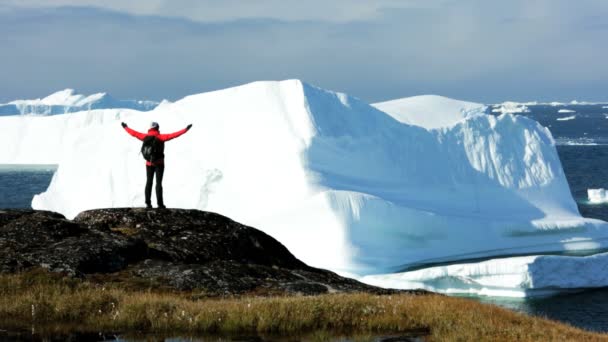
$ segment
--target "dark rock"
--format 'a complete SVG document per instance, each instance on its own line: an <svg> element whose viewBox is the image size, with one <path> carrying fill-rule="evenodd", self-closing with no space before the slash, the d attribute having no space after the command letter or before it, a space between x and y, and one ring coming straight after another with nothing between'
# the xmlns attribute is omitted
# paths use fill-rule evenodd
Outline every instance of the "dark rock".
<svg viewBox="0 0 608 342"><path fill-rule="evenodd" d="M305 267L303 263L297 259L281 244L273 238L258 230L242 225L219 214L194 210L173 209L165 210L150 210L135 208L107 209L88 211L79 214L73 221L90 228L123 233L125 235L143 240L153 252L173 262L190 263L204 263L220 259L240 262L283 267Z"/></svg>
<svg viewBox="0 0 608 342"><path fill-rule="evenodd" d="M64 272L70 275L83 275L89 273L118 271L126 267L130 261L138 260L145 257L145 244L141 241L116 234L86 229L77 223L67 220L62 216L56 213L41 211L20 212L4 210L0 212L0 223L4 223L0 228L0 272L14 272L37 266L57 272Z"/></svg>
<svg viewBox="0 0 608 342"><path fill-rule="evenodd" d="M56 213L28 210L0 210L0 273L16 272L36 267L42 267L54 272L61 272L69 276L86 277L97 279L141 280L180 290L196 290L209 296L251 293L262 294L283 294L288 293L313 294L362 291L377 293L390 293L395 292L366 285L328 271L309 267L296 258L281 244L270 236L258 230L238 223L218 214L194 210L169 209L165 210L152 210L133 208L118 209L102 209L83 212L71 221Z"/></svg>

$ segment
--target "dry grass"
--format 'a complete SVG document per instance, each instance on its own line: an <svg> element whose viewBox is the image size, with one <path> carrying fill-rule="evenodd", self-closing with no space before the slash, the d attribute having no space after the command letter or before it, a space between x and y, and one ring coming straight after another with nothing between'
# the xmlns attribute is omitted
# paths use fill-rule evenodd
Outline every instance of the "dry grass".
<svg viewBox="0 0 608 342"><path fill-rule="evenodd" d="M114 232L118 232L126 236L130 236L129 237L136 235L139 231L137 228L125 227L114 227L109 229Z"/></svg>
<svg viewBox="0 0 608 342"><path fill-rule="evenodd" d="M27 325L38 324L78 324L83 330L110 331L137 331L179 334L208 334L212 333L296 335L318 331L342 333L396 333L419 329L430 329L429 340L448 341L469 341L478 340L521 341L532 340L579 341L608 340L608 335L590 333L558 323L515 313L495 306L481 304L471 300L434 295L405 295L379 296L366 294L278 297L247 297L224 299L194 299L191 293L156 292L149 290L128 290L115 285L102 285L59 277L38 271L25 274L0 276L0 322L9 318Z"/></svg>

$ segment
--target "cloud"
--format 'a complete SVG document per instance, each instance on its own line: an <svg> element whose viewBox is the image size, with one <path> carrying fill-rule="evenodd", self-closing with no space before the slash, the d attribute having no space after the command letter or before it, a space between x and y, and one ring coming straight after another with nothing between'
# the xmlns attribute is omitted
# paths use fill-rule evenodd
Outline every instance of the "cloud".
<svg viewBox="0 0 608 342"><path fill-rule="evenodd" d="M10 5L15 6L34 8L71 6L103 8L136 15L145 15L186 18L194 21L209 22L215 22L257 18L276 19L284 21L314 21L343 22L357 20L366 20L376 18L385 8L435 8L448 1L442 0L429 1L425 0L335 0L331 1L319 0L300 1L296 0L258 0L254 1L244 0L148 0L144 1L122 0L107 0L103 1L93 0L7 0Z"/></svg>
<svg viewBox="0 0 608 342"><path fill-rule="evenodd" d="M223 20L210 20L230 11L230 5L217 5L216 14L208 13L207 20L193 20L177 15L183 2L104 2L104 6L134 6L120 11L90 7L60 7L76 1L58 0L53 2L57 7L48 8L46 1L23 0L26 4L5 6L0 12L0 45L4 49L0 59L0 101L23 97L40 97L58 89L74 87L84 92L108 91L120 97L175 99L190 94L236 85L255 80L299 78L326 88L343 91L371 101L428 93L433 93L476 101L531 100L605 99L608 85L608 65L601 59L608 51L604 42L608 28L603 20L608 14L608 4L601 1L582 0L574 4L567 0L491 2L478 0L432 2L433 6L421 5L417 0L398 6L393 1L361 2L362 9L348 10L342 20L325 20L331 12L316 1L307 2L319 6L298 10L295 17L281 16L288 9L272 8L273 1L255 2L268 5L267 17L261 19L255 11L239 7ZM227 0L220 4L235 4L236 0ZM152 11L153 15L132 14Z"/></svg>

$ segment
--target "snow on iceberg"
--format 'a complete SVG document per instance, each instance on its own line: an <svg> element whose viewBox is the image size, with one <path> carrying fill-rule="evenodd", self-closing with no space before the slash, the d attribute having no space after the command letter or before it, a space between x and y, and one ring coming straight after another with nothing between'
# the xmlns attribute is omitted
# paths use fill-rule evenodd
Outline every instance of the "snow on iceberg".
<svg viewBox="0 0 608 342"><path fill-rule="evenodd" d="M125 108L143 111L147 111L155 108L160 103L152 101L130 100L118 100L106 93L99 93L87 96L79 93L72 89L66 89L52 94L42 99L28 100L18 100L12 101L6 104L0 104L0 115L49 115L71 113L85 110L115 108Z"/></svg>
<svg viewBox="0 0 608 342"><path fill-rule="evenodd" d="M608 203L608 193L604 188L600 188L598 189L589 189L587 190L588 194L588 199L590 203L597 204L604 203Z"/></svg>
<svg viewBox="0 0 608 342"><path fill-rule="evenodd" d="M485 111L486 106L482 104L456 100L441 96L433 95L423 95L376 103L371 105L390 115L400 122L424 127L428 129L446 127L452 126L461 120L468 116Z"/></svg>
<svg viewBox="0 0 608 342"><path fill-rule="evenodd" d="M438 129L406 124L379 110L348 95L323 90L295 80L279 82L258 82L230 89L190 96L174 103L167 103L149 112L126 110L98 110L46 117L0 117L0 143L10 147L16 138L19 144L7 154L0 154L0 163L35 163L39 160L54 160L59 166L47 191L33 198L33 208L57 211L71 218L82 210L105 207L143 206L144 166L139 152L140 144L121 129L120 122L125 121L134 129L145 130L152 120L160 123L161 131L171 132L193 122L193 130L166 146L165 199L167 206L210 210L263 230L285 244L297 257L312 265L359 277L408 271L450 263L465 263L471 260L553 253L595 253L608 246L606 222L582 218L570 193L550 132L529 118L507 114L499 116L471 113Z"/></svg>

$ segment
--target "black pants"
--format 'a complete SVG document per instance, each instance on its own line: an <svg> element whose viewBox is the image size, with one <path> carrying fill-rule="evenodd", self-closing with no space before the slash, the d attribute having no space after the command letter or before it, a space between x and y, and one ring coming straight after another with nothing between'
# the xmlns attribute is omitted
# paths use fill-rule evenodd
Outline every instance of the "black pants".
<svg viewBox="0 0 608 342"><path fill-rule="evenodd" d="M145 201L147 206L151 206L151 195L154 175L156 175L156 193L157 203L159 207L164 207L163 197L163 193L162 182L164 171L164 165L154 165L150 166L146 165L146 173L147 177L145 191Z"/></svg>

